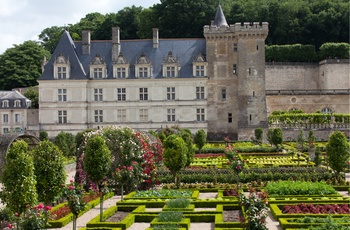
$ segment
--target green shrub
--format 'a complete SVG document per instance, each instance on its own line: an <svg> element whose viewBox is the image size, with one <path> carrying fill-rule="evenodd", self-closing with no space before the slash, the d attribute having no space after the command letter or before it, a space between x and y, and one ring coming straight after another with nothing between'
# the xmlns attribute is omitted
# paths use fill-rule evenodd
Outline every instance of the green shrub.
<svg viewBox="0 0 350 230"><path fill-rule="evenodd" d="M181 222L181 221L183 218L183 213L178 211L163 211L165 212L161 212L158 217L159 218L159 222Z"/></svg>
<svg viewBox="0 0 350 230"><path fill-rule="evenodd" d="M277 182L269 182L265 188L271 196L286 195L325 195L336 194L337 192L332 186L328 185L324 182L317 182L311 183L313 182L293 181L279 181Z"/></svg>
<svg viewBox="0 0 350 230"><path fill-rule="evenodd" d="M179 198L175 199L172 199L167 202L168 209L169 208L187 208L189 206L190 202L190 200L185 198Z"/></svg>

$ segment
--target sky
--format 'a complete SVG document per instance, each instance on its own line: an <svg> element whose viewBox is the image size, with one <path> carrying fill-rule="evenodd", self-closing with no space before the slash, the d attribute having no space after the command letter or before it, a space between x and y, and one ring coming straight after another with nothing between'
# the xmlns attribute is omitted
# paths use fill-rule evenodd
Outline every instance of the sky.
<svg viewBox="0 0 350 230"><path fill-rule="evenodd" d="M0 36L0 54L4 53L8 48L12 48L14 44L21 44L25 41L31 40L38 41L38 35L46 28L54 26L63 26L77 23L89 13L97 12L102 14L111 13L116 13L126 7L130 7L133 5L147 8L161 2L158 0L58 0L0 0L0 28L3 31Z"/></svg>

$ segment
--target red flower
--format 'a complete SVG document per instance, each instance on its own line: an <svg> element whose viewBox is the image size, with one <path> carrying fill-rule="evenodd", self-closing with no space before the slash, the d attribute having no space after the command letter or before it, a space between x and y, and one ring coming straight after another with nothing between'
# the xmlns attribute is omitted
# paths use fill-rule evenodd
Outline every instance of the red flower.
<svg viewBox="0 0 350 230"><path fill-rule="evenodd" d="M46 206L45 209L47 211L51 210L53 208L50 206Z"/></svg>
<svg viewBox="0 0 350 230"><path fill-rule="evenodd" d="M237 167L238 170L241 170L241 166L239 164Z"/></svg>
<svg viewBox="0 0 350 230"><path fill-rule="evenodd" d="M69 187L69 190L73 190L74 188L73 184L72 186L71 184Z"/></svg>
<svg viewBox="0 0 350 230"><path fill-rule="evenodd" d="M129 169L127 170L132 171L133 170L133 166L131 166L127 168Z"/></svg>
<svg viewBox="0 0 350 230"><path fill-rule="evenodd" d="M8 228L12 229L13 227L9 222L7 225Z"/></svg>
<svg viewBox="0 0 350 230"><path fill-rule="evenodd" d="M126 166L122 166L123 169L126 169Z"/></svg>

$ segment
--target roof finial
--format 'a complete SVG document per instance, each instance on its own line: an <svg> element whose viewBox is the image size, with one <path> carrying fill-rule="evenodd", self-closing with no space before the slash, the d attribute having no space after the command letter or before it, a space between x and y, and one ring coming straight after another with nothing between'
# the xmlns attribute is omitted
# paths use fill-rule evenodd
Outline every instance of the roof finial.
<svg viewBox="0 0 350 230"><path fill-rule="evenodd" d="M215 16L215 18L212 24L213 25L219 27L223 26L228 27L229 25L227 23L226 19L222 10L220 2L219 1L219 5Z"/></svg>

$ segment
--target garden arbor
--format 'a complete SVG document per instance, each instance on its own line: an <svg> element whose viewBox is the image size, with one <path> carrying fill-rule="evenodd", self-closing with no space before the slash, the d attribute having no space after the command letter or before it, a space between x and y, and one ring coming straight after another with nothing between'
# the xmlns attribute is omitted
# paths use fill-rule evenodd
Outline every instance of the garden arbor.
<svg viewBox="0 0 350 230"><path fill-rule="evenodd" d="M19 140L24 140L28 145L30 150L39 143L40 140L35 136L27 133L12 133L8 134L0 134L0 168L4 168L6 156L9 149L13 142L15 142ZM0 177L1 179L2 172L0 169Z"/></svg>

